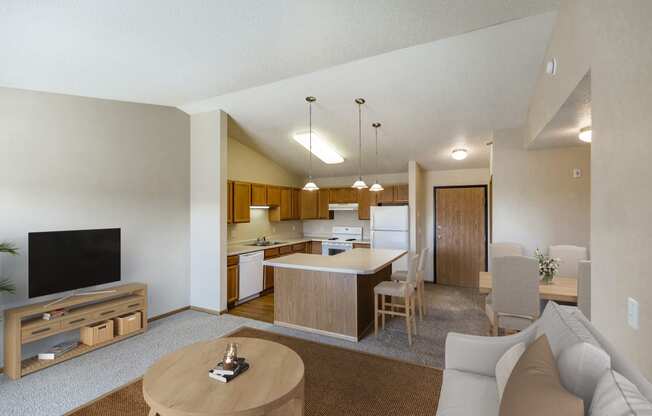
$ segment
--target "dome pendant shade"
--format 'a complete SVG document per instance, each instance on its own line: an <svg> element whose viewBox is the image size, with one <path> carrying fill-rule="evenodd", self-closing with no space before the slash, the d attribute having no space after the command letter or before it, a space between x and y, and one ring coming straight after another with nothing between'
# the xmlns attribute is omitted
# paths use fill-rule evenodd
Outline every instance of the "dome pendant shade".
<svg viewBox="0 0 652 416"><path fill-rule="evenodd" d="M382 191L385 189L377 182L375 182L369 189L369 191L373 192L377 192Z"/></svg>
<svg viewBox="0 0 652 416"><path fill-rule="evenodd" d="M313 182L311 178L310 177L307 183L306 183L302 189L306 191L312 191L319 190L318 186Z"/></svg>
<svg viewBox="0 0 652 416"><path fill-rule="evenodd" d="M359 177L358 180L356 180L352 186L352 188L360 189L364 189L368 188L368 187L361 177Z"/></svg>

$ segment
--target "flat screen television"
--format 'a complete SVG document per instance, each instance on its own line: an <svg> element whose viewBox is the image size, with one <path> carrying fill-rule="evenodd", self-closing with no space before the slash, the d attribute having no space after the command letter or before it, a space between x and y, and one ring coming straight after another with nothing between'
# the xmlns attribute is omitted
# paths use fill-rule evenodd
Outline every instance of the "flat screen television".
<svg viewBox="0 0 652 416"><path fill-rule="evenodd" d="M120 228L106 229L44 232L28 233L28 293L30 298L82 288L113 282L120 281L121 277L121 255Z"/></svg>

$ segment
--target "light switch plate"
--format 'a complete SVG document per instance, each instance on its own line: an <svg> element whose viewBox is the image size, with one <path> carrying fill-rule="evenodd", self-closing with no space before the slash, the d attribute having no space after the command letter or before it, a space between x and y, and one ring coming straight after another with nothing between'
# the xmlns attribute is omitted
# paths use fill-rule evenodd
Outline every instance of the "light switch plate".
<svg viewBox="0 0 652 416"><path fill-rule="evenodd" d="M579 168L574 168L572 171L573 178L581 178L582 174L581 169Z"/></svg>
<svg viewBox="0 0 652 416"><path fill-rule="evenodd" d="M639 330L639 302L634 299L628 296L627 311L627 317L628 325L635 330Z"/></svg>

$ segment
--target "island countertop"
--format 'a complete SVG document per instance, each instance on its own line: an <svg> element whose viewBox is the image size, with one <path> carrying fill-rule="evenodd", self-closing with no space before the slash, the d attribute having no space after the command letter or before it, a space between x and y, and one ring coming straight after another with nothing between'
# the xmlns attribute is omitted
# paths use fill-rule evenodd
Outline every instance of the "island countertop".
<svg viewBox="0 0 652 416"><path fill-rule="evenodd" d="M299 253L294 254L264 261L264 265L273 267L295 269L363 275L369 275L374 274L385 267L406 254L407 250L356 248L346 252L331 256L327 256Z"/></svg>

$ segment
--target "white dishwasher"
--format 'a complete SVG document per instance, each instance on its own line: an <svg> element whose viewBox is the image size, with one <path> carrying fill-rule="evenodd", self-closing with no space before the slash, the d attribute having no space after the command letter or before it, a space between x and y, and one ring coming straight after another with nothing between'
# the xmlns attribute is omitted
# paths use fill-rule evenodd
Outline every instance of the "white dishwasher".
<svg viewBox="0 0 652 416"><path fill-rule="evenodd" d="M264 252L262 251L245 254L239 256L239 295L238 300L241 301L258 294L263 291L263 266Z"/></svg>

